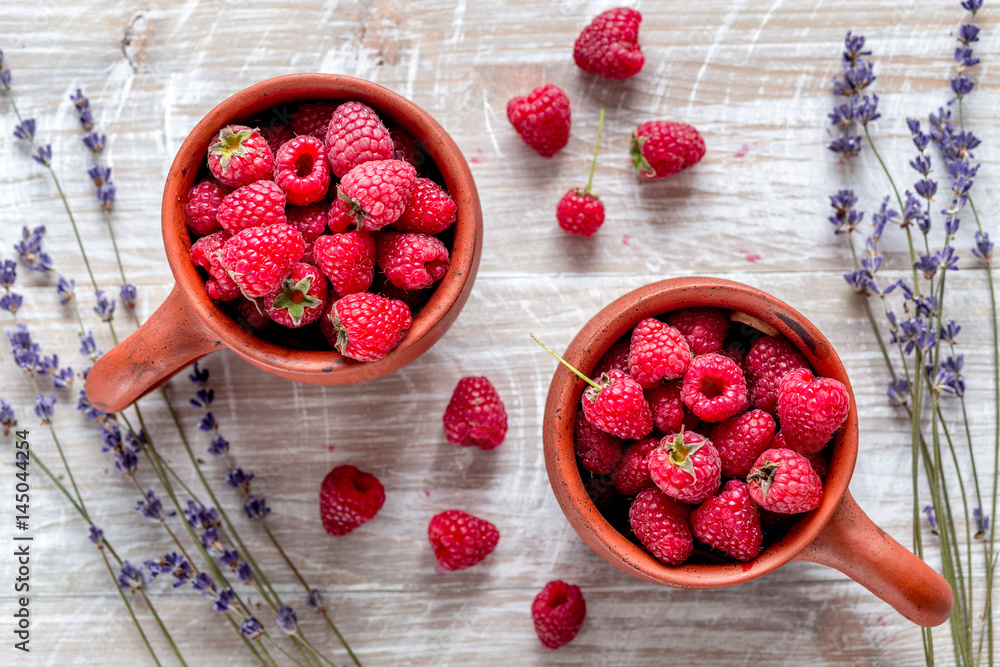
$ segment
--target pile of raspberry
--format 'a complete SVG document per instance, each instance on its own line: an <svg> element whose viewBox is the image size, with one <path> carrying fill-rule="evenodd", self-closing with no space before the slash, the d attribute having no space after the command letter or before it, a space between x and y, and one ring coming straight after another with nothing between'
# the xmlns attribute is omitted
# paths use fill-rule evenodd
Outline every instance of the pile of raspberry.
<svg viewBox="0 0 1000 667"><path fill-rule="evenodd" d="M728 310L699 307L673 311L660 317L643 319L601 359L593 375L598 385L586 389L575 423L575 446L580 472L591 499L615 528L635 540L665 565L679 565L693 558L703 562L750 561L785 532L798 515L816 509L822 501L831 440L849 416L849 393L837 379L816 376L806 359L788 340L731 320Z"/></svg>
<svg viewBox="0 0 1000 667"><path fill-rule="evenodd" d="M448 269L452 226L457 216L457 204L440 184L441 176L418 142L402 128L387 126L374 109L358 101L337 102L304 102L289 113L287 109L275 110L244 125L223 126L208 148L204 178L191 188L185 202L186 221L194 239L190 254L193 264L201 269L208 295L244 326L280 344L301 349L334 349L357 361L374 361L386 355L405 337L414 317Z"/></svg>

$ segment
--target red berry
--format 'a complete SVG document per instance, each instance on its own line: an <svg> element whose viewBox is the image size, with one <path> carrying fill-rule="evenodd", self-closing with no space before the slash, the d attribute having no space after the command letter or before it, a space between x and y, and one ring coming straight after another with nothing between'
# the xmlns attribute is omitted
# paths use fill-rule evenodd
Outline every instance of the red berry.
<svg viewBox="0 0 1000 667"><path fill-rule="evenodd" d="M334 233L340 233L346 231L351 227L357 224L357 217L352 205L348 200L337 197L331 203L328 210L328 226L330 231Z"/></svg>
<svg viewBox="0 0 1000 667"><path fill-rule="evenodd" d="M543 157L551 157L568 143L571 121L570 102L563 90L551 84L534 89L527 97L514 97L507 103L507 116L514 128L526 143Z"/></svg>
<svg viewBox="0 0 1000 667"><path fill-rule="evenodd" d="M333 112L329 120L325 139L332 170L335 176L342 177L362 163L374 160L389 160L393 158L394 149L392 140L388 131L375 111L361 102L351 101L339 105Z"/></svg>
<svg viewBox="0 0 1000 667"><path fill-rule="evenodd" d="M760 552L763 540L759 508L751 500L746 483L739 480L730 480L719 495L708 498L703 504L691 513L691 526L694 536L709 546L724 552L739 561L748 561L756 557Z"/></svg>
<svg viewBox="0 0 1000 667"><path fill-rule="evenodd" d="M691 352L687 342L679 331L657 319L649 317L642 320L634 327L631 336L629 356L629 372L644 388L651 388L665 379L669 380L683 376L691 361Z"/></svg>
<svg viewBox="0 0 1000 667"><path fill-rule="evenodd" d="M429 287L445 276L449 265L449 253L444 243L435 237L417 233L384 232L378 239L376 251L378 265L390 282L406 290L417 290Z"/></svg>
<svg viewBox="0 0 1000 667"><path fill-rule="evenodd" d="M598 230L605 220L605 211L603 202L595 195L580 188L574 188L567 191L559 201L556 211L556 217L560 228L569 233L585 237L590 237Z"/></svg>
<svg viewBox="0 0 1000 667"><path fill-rule="evenodd" d="M684 375L682 391L682 400L691 412L701 419L708 422L720 422L745 410L748 405L746 385L742 371L738 365L730 359L718 354L697 355L691 362Z"/></svg>
<svg viewBox="0 0 1000 667"><path fill-rule="evenodd" d="M659 444L661 438L655 437L650 437L632 443L625 451L618 468L613 475L614 485L618 492L624 495L634 495L652 483L649 471L648 457Z"/></svg>
<svg viewBox="0 0 1000 667"><path fill-rule="evenodd" d="M689 557L693 549L693 539L689 519L690 509L687 504L669 496L656 486L650 486L640 491L633 501L629 513L630 526L642 545L656 558L667 565L680 565Z"/></svg>
<svg viewBox="0 0 1000 667"><path fill-rule="evenodd" d="M324 312L328 294L327 279L316 267L302 263L293 266L289 277L263 298L263 306L270 318L277 323L290 328L299 328L317 320Z"/></svg>
<svg viewBox="0 0 1000 667"><path fill-rule="evenodd" d="M313 137L321 141L325 141L329 125L336 105L326 102L307 102L300 105L293 114L290 123L291 129L295 135L304 135Z"/></svg>
<svg viewBox="0 0 1000 667"><path fill-rule="evenodd" d="M692 354L704 354L716 352L721 353L730 329L730 322L724 311L716 308L699 308L685 309L671 313L667 319L667 323L682 333L689 344Z"/></svg>
<svg viewBox="0 0 1000 667"><path fill-rule="evenodd" d="M807 368L808 364L802 355L787 339L769 336L765 336L758 339L751 345L744 359L747 378L750 386L750 398L754 406L775 415L777 410L778 389L781 381L786 373L797 368Z"/></svg>
<svg viewBox="0 0 1000 667"><path fill-rule="evenodd" d="M400 127L393 127L388 129L393 147L393 151L392 158L409 162L419 172L423 164L426 160L426 154L420 146L416 139Z"/></svg>
<svg viewBox="0 0 1000 667"><path fill-rule="evenodd" d="M324 198L330 185L330 173L324 146L321 140L305 135L296 137L281 146L275 156L274 179L284 192L288 203L297 206L303 206L317 202Z"/></svg>
<svg viewBox="0 0 1000 667"><path fill-rule="evenodd" d="M447 192L435 182L425 178L417 178L415 182L405 209L401 215L391 226L398 231L417 232L430 235L438 234L452 225L457 217L457 205Z"/></svg>
<svg viewBox="0 0 1000 667"><path fill-rule="evenodd" d="M321 202L301 207L293 206L286 206L287 223L301 233L306 246L302 261L307 263L314 264L313 247L315 240L326 231L328 218L326 204Z"/></svg>
<svg viewBox="0 0 1000 667"><path fill-rule="evenodd" d="M398 300L404 302L410 309L411 313L416 314L426 303L434 292L434 288L427 288L420 290L411 291L402 289L386 279L383 274L379 273L376 276L375 286L370 290L388 298Z"/></svg>
<svg viewBox="0 0 1000 667"><path fill-rule="evenodd" d="M186 224L197 234L204 235L218 231L222 229L217 218L218 210L223 200L232 190L211 179L206 179L193 186L188 193L185 205Z"/></svg>
<svg viewBox="0 0 1000 667"><path fill-rule="evenodd" d="M642 179L649 180L669 177L699 162L705 153L705 142L695 128L687 124L667 121L649 121L640 125L633 131L631 152L636 172Z"/></svg>
<svg viewBox="0 0 1000 667"><path fill-rule="evenodd" d="M319 236L313 246L313 257L320 270L327 276L334 291L340 296L367 291L373 282L376 251L376 244L370 233L359 228L348 232Z"/></svg>
<svg viewBox="0 0 1000 667"><path fill-rule="evenodd" d="M754 501L765 510L782 514L793 514L811 511L820 505L823 497L822 481L804 456L789 449L768 449L758 458L747 478L747 482L750 494Z"/></svg>
<svg viewBox="0 0 1000 667"><path fill-rule="evenodd" d="M636 439L643 438L651 432L653 425L650 410L643 394L642 387L629 375L619 370L611 370L600 378L600 389L590 386L583 392L582 406L585 417L595 427L623 439Z"/></svg>
<svg viewBox="0 0 1000 667"><path fill-rule="evenodd" d="M192 244L190 255L192 262L209 272L210 277L205 284L207 293L214 301L231 301L241 295L240 289L222 266L219 252L225 243L231 236L224 231L219 231L200 238Z"/></svg>
<svg viewBox="0 0 1000 667"><path fill-rule="evenodd" d="M263 227L252 227L244 230L228 239L221 249L221 265L248 298L262 297L279 285L289 274L292 266L301 260L305 245L300 233L288 224L280 223Z"/></svg>
<svg viewBox="0 0 1000 667"><path fill-rule="evenodd" d="M568 643L578 634L586 615L586 604L580 588L559 580L549 582L533 600L531 611L536 632L542 644L548 648L556 649Z"/></svg>
<svg viewBox="0 0 1000 667"><path fill-rule="evenodd" d="M384 504L385 498L384 487L374 475L360 470L352 465L342 465L334 468L325 476L320 489L320 513L323 525L328 534L338 536L345 535L373 518Z"/></svg>
<svg viewBox="0 0 1000 667"><path fill-rule="evenodd" d="M357 222L358 227L372 231L377 230L396 221L404 210L416 179L416 172L410 163L397 160L375 160L362 163L343 176L338 189L338 197L348 198Z"/></svg>
<svg viewBox="0 0 1000 667"><path fill-rule="evenodd" d="M224 184L234 188L239 188L259 180L271 177L274 163L273 154L264 137L256 130L240 125L232 125L222 128L208 149L208 167L213 176Z"/></svg>
<svg viewBox="0 0 1000 667"><path fill-rule="evenodd" d="M507 429L507 416L503 402L488 378L480 376L472 376L459 379L443 416L443 426L448 441L461 446L475 446L482 450L489 450L498 446L503 442Z"/></svg>
<svg viewBox="0 0 1000 667"><path fill-rule="evenodd" d="M577 38L574 45L574 61L584 71L610 79L625 79L638 74L645 62L638 40L639 25L642 19L640 12L630 8L621 7L603 12L593 19Z"/></svg>
<svg viewBox="0 0 1000 667"><path fill-rule="evenodd" d="M849 394L844 384L833 378L816 378L809 369L790 370L783 378L779 387L777 412L785 440L792 449L804 454L819 452L847 419L850 406Z"/></svg>
<svg viewBox="0 0 1000 667"><path fill-rule="evenodd" d="M758 409L754 409L726 420L716 425L711 434L711 440L719 452L722 462L722 473L728 477L745 478L760 454L771 446L776 427L774 419L767 413Z"/></svg>
<svg viewBox="0 0 1000 667"><path fill-rule="evenodd" d="M654 423L657 429L668 435L684 430L692 430L699 420L686 410L681 397L681 391L682 385L680 381L674 380L646 390L645 394L650 407Z"/></svg>
<svg viewBox="0 0 1000 667"><path fill-rule="evenodd" d="M266 140L273 154L276 154L279 148L285 143L295 137L295 133L286 125L273 116L270 120L256 119L249 126L257 128L260 133Z"/></svg>
<svg viewBox="0 0 1000 667"><path fill-rule="evenodd" d="M375 361L385 356L403 339L411 324L411 316L408 308L403 302L389 299L371 293L363 292L345 296L332 304L327 314L321 319L321 323L326 322L329 328L324 328L324 333L331 344L344 356L360 361Z"/></svg>
<svg viewBox="0 0 1000 667"><path fill-rule="evenodd" d="M454 571L469 568L484 560L495 548L499 539L499 533L495 525L490 522L459 510L447 510L434 516L428 524L428 537L434 552L435 557L440 567L448 571Z"/></svg>
<svg viewBox="0 0 1000 667"><path fill-rule="evenodd" d="M588 422L581 411L577 416L575 423L574 443L576 454L583 468L594 474L604 474L611 473L615 469L622 457L622 444L621 440L610 434L598 429Z"/></svg>
<svg viewBox="0 0 1000 667"><path fill-rule="evenodd" d="M684 502L697 503L715 493L721 482L721 462L719 454L712 442L695 432L687 431L662 438L660 445L649 454L648 461L650 475L653 482L668 495Z"/></svg>
<svg viewBox="0 0 1000 667"><path fill-rule="evenodd" d="M287 223L285 212L286 198L284 193L277 184L269 180L259 180L248 185L241 187L224 197L218 209L217 217L221 227L230 234L236 234L245 229Z"/></svg>
<svg viewBox="0 0 1000 667"><path fill-rule="evenodd" d="M630 349L630 339L625 339L617 342L612 347L602 358L598 363L593 373L593 377L600 377L602 374L614 369L628 373L628 357Z"/></svg>
<svg viewBox="0 0 1000 667"><path fill-rule="evenodd" d="M261 310L257 301L244 298L240 298L236 303L237 310L245 325L255 332L259 332L265 329L274 322Z"/></svg>

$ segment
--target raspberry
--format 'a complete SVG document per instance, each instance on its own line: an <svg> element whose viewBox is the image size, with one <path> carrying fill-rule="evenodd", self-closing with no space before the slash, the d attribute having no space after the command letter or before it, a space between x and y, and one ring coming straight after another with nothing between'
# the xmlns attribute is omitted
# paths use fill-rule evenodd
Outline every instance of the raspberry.
<svg viewBox="0 0 1000 667"><path fill-rule="evenodd" d="M263 298L263 305L269 317L277 323L290 328L299 328L316 320L323 314L326 304L328 290L326 277L316 267L306 264L300 263L293 266L289 277Z"/></svg>
<svg viewBox="0 0 1000 667"><path fill-rule="evenodd" d="M472 376L459 379L443 416L443 426L448 441L461 446L475 446L482 450L490 450L500 445L504 440L507 429L507 415L503 402L488 378L480 376Z"/></svg>
<svg viewBox="0 0 1000 667"><path fill-rule="evenodd" d="M322 141L326 140L327 131L336 106L332 103L322 102L308 102L300 105L293 115L290 121L291 130L297 135L304 135L313 137Z"/></svg>
<svg viewBox="0 0 1000 667"><path fill-rule="evenodd" d="M411 313L416 314L429 299L434 292L434 289L430 288L412 291L405 290L388 281L383 274L379 273L376 276L375 286L371 291L391 299L395 299L404 302L410 309Z"/></svg>
<svg viewBox="0 0 1000 667"><path fill-rule="evenodd" d="M648 121L638 126L633 132L630 152L632 156L636 173L645 180L649 180L669 177L699 162L705 153L705 142L695 128L687 124L667 121Z"/></svg>
<svg viewBox="0 0 1000 667"><path fill-rule="evenodd" d="M398 231L415 232L431 235L438 234L451 226L457 218L457 205L447 192L435 182L425 178L417 178L415 182L405 209L401 215L391 226Z"/></svg>
<svg viewBox="0 0 1000 667"><path fill-rule="evenodd" d="M217 218L218 210L223 200L232 190L211 179L206 179L193 186L188 193L185 205L186 224L196 233L202 235L207 235L222 229Z"/></svg>
<svg viewBox="0 0 1000 667"><path fill-rule="evenodd" d="M745 350L741 344L737 342L732 342L719 351L718 353L734 361L741 369L744 373L745 379L746 377ZM748 392L751 388L748 382Z"/></svg>
<svg viewBox="0 0 1000 667"><path fill-rule="evenodd" d="M610 434L598 429L588 422L581 411L577 415L575 425L574 442L576 454L583 468L594 474L605 474L610 473L615 469L622 457L622 444L621 440Z"/></svg>
<svg viewBox="0 0 1000 667"><path fill-rule="evenodd" d="M357 223L357 218L349 201L338 197L331 202L328 211L328 226L330 231L334 233L340 233L346 231Z"/></svg>
<svg viewBox="0 0 1000 667"><path fill-rule="evenodd" d="M769 336L758 338L750 347L744 359L747 377L750 387L750 398L754 406L775 415L777 410L778 389L781 381L786 373L797 368L807 368L808 364L802 355L787 339Z"/></svg>
<svg viewBox="0 0 1000 667"><path fill-rule="evenodd" d="M829 465L822 452L814 452L816 453L803 454L821 480L825 479L829 471Z"/></svg>
<svg viewBox="0 0 1000 667"><path fill-rule="evenodd" d="M532 90L527 97L514 97L507 104L507 116L512 125L525 142L543 157L550 157L560 150L568 143L571 121L570 102L564 91L554 85L549 84Z"/></svg>
<svg viewBox="0 0 1000 667"><path fill-rule="evenodd" d="M281 146L275 156L274 179L284 192L288 203L297 206L303 206L317 202L324 198L330 185L330 175L325 149L322 141L311 136L305 135L296 137Z"/></svg>
<svg viewBox="0 0 1000 667"><path fill-rule="evenodd" d="M659 444L661 438L651 437L634 442L625 450L618 468L613 475L614 485L618 492L624 495L634 495L652 483L648 465L648 456Z"/></svg>
<svg viewBox="0 0 1000 667"><path fill-rule="evenodd" d="M326 231L327 221L327 206L323 203L315 203L304 207L290 206L286 207L286 215L288 224L295 228L303 237L305 244L305 250L302 261L308 263L315 263L313 252L313 246L316 239Z"/></svg>
<svg viewBox="0 0 1000 667"><path fill-rule="evenodd" d="M265 295L281 283L289 274L292 266L300 260L304 252L304 242L301 235L290 225L280 223L263 227L253 227L242 231L228 239L221 249L221 265L248 298L257 298Z"/></svg>
<svg viewBox="0 0 1000 667"><path fill-rule="evenodd" d="M360 361L375 361L385 356L403 339L411 324L410 311L403 302L387 299L378 295L363 292L345 296L333 303L321 322L326 321L330 328L323 330L328 340L344 356Z"/></svg>
<svg viewBox="0 0 1000 667"><path fill-rule="evenodd" d="M429 287L442 278L448 270L449 262L449 253L444 243L435 237L417 233L408 233L386 232L381 235L376 246L377 263L389 281L405 290L418 290Z"/></svg>
<svg viewBox="0 0 1000 667"><path fill-rule="evenodd" d="M784 438L789 447L800 453L808 454L820 451L847 419L850 406L849 396L845 385L834 378L816 378L809 369L790 370L783 378L779 386L777 411Z"/></svg>
<svg viewBox="0 0 1000 667"><path fill-rule="evenodd" d="M274 164L272 152L266 141L259 132L248 127L239 125L231 125L223 128L208 149L208 167L213 176L224 184L233 188L239 188L271 176Z"/></svg>
<svg viewBox="0 0 1000 667"><path fill-rule="evenodd" d="M590 237L598 230L605 220L605 211L603 202L595 195L580 188L572 188L566 192L557 204L556 217L560 228L569 233L585 237Z"/></svg>
<svg viewBox="0 0 1000 667"><path fill-rule="evenodd" d="M721 353L730 329L730 322L724 311L716 308L689 308L671 313L667 319L667 323L682 333L689 344L692 354L704 354L717 352Z"/></svg>
<svg viewBox="0 0 1000 667"><path fill-rule="evenodd" d="M285 143L295 137L295 133L286 125L273 116L270 120L256 119L250 123L250 127L256 127L267 142L272 154L276 154L279 148Z"/></svg>
<svg viewBox="0 0 1000 667"><path fill-rule="evenodd" d="M325 139L332 170L335 176L342 177L362 163L374 160L389 160L393 158L393 143L388 131L374 110L361 102L351 101L339 105L333 112L330 118Z"/></svg>
<svg viewBox="0 0 1000 667"><path fill-rule="evenodd" d="M641 14L633 9L621 7L603 12L593 19L577 38L574 45L574 59L577 65L586 72L610 79L625 79L638 74L645 62L638 40L639 25L642 19Z"/></svg>
<svg viewBox="0 0 1000 667"><path fill-rule="evenodd" d="M376 249L375 241L369 233L364 230L358 229L338 234L320 236L315 242L313 248L313 256L319 269L327 276L334 291L340 296L367 291L373 281Z"/></svg>
<svg viewBox="0 0 1000 667"><path fill-rule="evenodd" d="M679 331L655 318L646 318L637 323L632 332L628 362L630 374L645 388L651 388L662 380L678 378L683 375L691 362L691 352L687 342Z"/></svg>
<svg viewBox="0 0 1000 667"><path fill-rule="evenodd" d="M260 227L287 222L285 211L286 198L284 193L277 184L269 180L260 180L235 190L223 198L217 213L218 223L230 234L236 234L241 231L253 227Z"/></svg>
<svg viewBox="0 0 1000 667"><path fill-rule="evenodd" d="M668 495L684 502L693 503L700 502L716 492L721 482L721 462L719 454L711 441L693 431L686 431L662 438L658 447L651 452L648 458L648 465L652 481Z"/></svg>
<svg viewBox="0 0 1000 667"><path fill-rule="evenodd" d="M593 373L593 377L600 377L602 374L614 369L628 373L628 358L630 347L630 341L627 339L616 342L611 348L602 358L598 363Z"/></svg>
<svg viewBox="0 0 1000 667"><path fill-rule="evenodd" d="M260 332L269 326L273 321L269 318L260 310L258 305L255 301L244 298L240 298L236 303L237 310L245 325L255 332Z"/></svg>
<svg viewBox="0 0 1000 667"><path fill-rule="evenodd" d="M384 504L385 498L384 487L374 475L360 470L352 465L341 465L334 468L325 476L320 489L320 514L324 528L328 534L336 536L345 535L373 518Z"/></svg>
<svg viewBox="0 0 1000 667"><path fill-rule="evenodd" d="M720 454L723 474L728 477L745 478L754 463L763 451L771 446L776 427L774 419L767 413L758 409L754 409L717 424L711 434L711 440Z"/></svg>
<svg viewBox="0 0 1000 667"><path fill-rule="evenodd" d="M590 386L583 392L582 407L586 419L597 428L623 439L639 439L649 434L653 426L651 413L643 395L642 388L630 375L618 370L612 370L601 376L600 388Z"/></svg>
<svg viewBox="0 0 1000 667"><path fill-rule="evenodd" d="M542 644L548 648L555 649L568 643L578 634L586 615L586 605L580 587L558 580L548 582L542 590L533 600L531 611L536 632Z"/></svg>
<svg viewBox="0 0 1000 667"><path fill-rule="evenodd" d="M733 360L718 354L706 354L697 356L693 359L684 375L682 391L682 400L691 412L701 419L708 422L720 422L746 409L748 404L746 385L742 370Z"/></svg>
<svg viewBox="0 0 1000 667"><path fill-rule="evenodd" d="M412 165L419 171L426 159L426 155L415 138L401 128L397 127L393 127L388 129L393 147L393 151L392 158L408 162Z"/></svg>
<svg viewBox="0 0 1000 667"><path fill-rule="evenodd" d="M416 173L411 164L398 160L376 160L362 163L343 176L338 189L338 196L348 198L359 227L372 231L377 230L396 221L404 210L416 178Z"/></svg>
<svg viewBox="0 0 1000 667"><path fill-rule="evenodd" d="M486 558L495 548L499 539L499 533L495 525L490 522L459 510L447 510L434 516L428 524L428 537L436 559L440 567L448 571L455 571L472 567Z"/></svg>
<svg viewBox="0 0 1000 667"><path fill-rule="evenodd" d="M211 277L205 282L207 294L215 301L231 301L241 295L240 289L221 265L219 252L226 241L230 238L229 234L223 231L219 231L200 238L192 245L190 256L193 263L207 271Z"/></svg>
<svg viewBox="0 0 1000 667"><path fill-rule="evenodd" d="M667 382L645 391L645 395L650 406L654 424L662 433L669 435L684 430L692 430L699 420L686 410L681 397L681 382L676 380Z"/></svg>
<svg viewBox="0 0 1000 667"><path fill-rule="evenodd" d="M782 514L793 514L811 511L820 505L823 497L822 481L804 456L789 449L772 449L765 451L756 461L747 478L747 482L750 494L754 501L765 510Z"/></svg>
<svg viewBox="0 0 1000 667"><path fill-rule="evenodd" d="M756 557L760 552L763 540L760 515L757 505L751 500L746 483L739 480L730 480L719 495L708 498L703 504L692 512L690 518L693 535L709 546L724 552L739 561L748 561Z"/></svg>
<svg viewBox="0 0 1000 667"><path fill-rule="evenodd" d="M693 549L693 539L689 520L690 510L688 505L669 496L657 487L651 486L640 491L633 501L629 513L630 526L642 545L656 558L667 565L680 565L689 557Z"/></svg>

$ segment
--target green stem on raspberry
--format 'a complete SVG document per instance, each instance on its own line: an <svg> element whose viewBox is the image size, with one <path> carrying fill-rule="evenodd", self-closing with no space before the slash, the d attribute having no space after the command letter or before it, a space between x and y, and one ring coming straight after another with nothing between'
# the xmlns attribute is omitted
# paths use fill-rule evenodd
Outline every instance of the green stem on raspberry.
<svg viewBox="0 0 1000 667"><path fill-rule="evenodd" d="M605 114L605 110L603 107L600 112L599 124L593 159L589 177L586 187L584 191L586 194L590 192L592 182L595 171L603 127L603 125Z"/></svg>
<svg viewBox="0 0 1000 667"><path fill-rule="evenodd" d="M601 385L583 374L544 344L533 334L529 334L533 340L579 377L598 390L602 389Z"/></svg>

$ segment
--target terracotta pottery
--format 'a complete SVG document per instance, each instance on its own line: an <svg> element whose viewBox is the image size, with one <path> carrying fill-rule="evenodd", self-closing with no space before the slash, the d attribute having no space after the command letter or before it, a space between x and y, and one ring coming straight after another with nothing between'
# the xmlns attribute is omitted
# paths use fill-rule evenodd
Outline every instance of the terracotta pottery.
<svg viewBox="0 0 1000 667"><path fill-rule="evenodd" d="M193 361L213 351L227 347L258 368L284 378L309 383L331 385L355 383L383 376L414 360L442 336L457 317L471 291L481 255L482 213L475 184L467 163L455 142L431 116L408 100L377 84L351 77L329 74L294 74L266 80L233 95L211 110L192 130L181 146L167 176L162 205L162 232L167 258L176 282L165 302L135 333L103 356L90 370L86 384L87 397L100 410L117 413ZM373 362L357 362L330 350L299 350L270 342L254 335L221 310L206 294L203 280L189 258L192 240L185 222L184 201L188 191L198 179L210 141L225 124L247 121L271 109L306 101L343 101L358 100L374 108L387 123L401 127L420 142L441 174L443 185L458 204L448 271L418 314L404 340L384 358Z"/></svg>
<svg viewBox="0 0 1000 667"><path fill-rule="evenodd" d="M834 567L869 589L913 622L928 627L941 624L950 616L954 593L945 579L875 525L858 506L847 489L858 454L858 420L851 386L842 363L829 342L812 323L783 302L755 288L727 280L697 277L666 280L634 290L608 305L585 325L564 354L565 360L588 375L611 346L644 318L687 307L712 306L742 313L769 326L791 341L806 357L818 375L836 378L848 388L852 406L846 424L837 432L830 447L830 463L822 504L815 510L800 517L778 541L768 546L751 562L692 563L668 567L612 527L589 498L580 475L574 448L574 424L586 384L561 364L555 372L548 395L543 424L544 453L551 486L571 525L594 551L620 570L652 583L679 588L713 588L733 585L759 578L792 560L806 560Z"/></svg>

